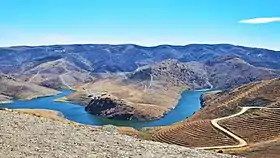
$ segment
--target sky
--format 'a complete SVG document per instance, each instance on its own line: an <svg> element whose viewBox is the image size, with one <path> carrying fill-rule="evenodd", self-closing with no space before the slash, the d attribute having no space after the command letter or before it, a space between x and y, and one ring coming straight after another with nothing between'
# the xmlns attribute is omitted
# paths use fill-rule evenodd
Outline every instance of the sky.
<svg viewBox="0 0 280 158"><path fill-rule="evenodd" d="M0 0L0 46L30 45L71 44L77 43L82 44L88 43L99 44L121 44L130 43L148 46L160 45L160 44L183 45L195 43L207 43L211 44L224 43L280 50L280 0Z"/></svg>

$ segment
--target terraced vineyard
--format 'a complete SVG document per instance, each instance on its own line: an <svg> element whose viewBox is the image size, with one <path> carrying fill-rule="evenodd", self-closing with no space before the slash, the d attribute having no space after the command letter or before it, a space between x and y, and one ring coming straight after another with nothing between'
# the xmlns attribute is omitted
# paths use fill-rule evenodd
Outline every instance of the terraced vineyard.
<svg viewBox="0 0 280 158"><path fill-rule="evenodd" d="M260 110L249 110L247 114L241 115L237 117L232 118L220 121L219 124L225 128L239 136L245 140L249 143L253 143L272 139L280 136L280 109L264 109Z"/></svg>
<svg viewBox="0 0 280 158"><path fill-rule="evenodd" d="M214 128L211 124L211 120L200 120L202 121L198 121L186 122L188 121L178 123L171 126L165 127L161 130L157 132L152 136L152 140L166 143L171 144L175 144L187 147L205 147L209 146L230 145L234 145L238 143L233 140L233 139L227 136L218 130Z"/></svg>
<svg viewBox="0 0 280 158"><path fill-rule="evenodd" d="M233 95L235 96L231 99L225 102L224 102L220 105L217 107L226 106L237 101L238 100L244 98L248 96L252 93L257 91L262 88L270 84L273 80L269 80L267 81L262 81L262 82L258 84L254 84L250 86L247 87L247 88L249 87L249 89L244 92L241 93L237 95Z"/></svg>
<svg viewBox="0 0 280 158"><path fill-rule="evenodd" d="M193 120L214 119L220 117L224 117L237 113L237 112L241 110L239 109L245 105L243 101L250 98L255 98L253 99L262 98L266 98L266 96L265 91L268 91L268 89L273 89L272 86L277 87L277 84L280 88L279 80L274 79L270 80L265 80L260 82L250 83L250 84L239 87L232 91L226 91L217 94L209 100L204 101L204 105L205 105L203 109L195 113L189 120ZM275 93L274 96L280 95L274 91L270 93Z"/></svg>
<svg viewBox="0 0 280 158"><path fill-rule="evenodd" d="M207 150L221 150L226 153L252 157L266 157L268 153L274 157L279 157L280 123L280 95L279 91L280 87L280 79L273 79L247 84L232 90L227 90L214 94L209 94L203 98L204 107L190 118L185 121L163 128L155 133L152 137L152 140L189 147L194 147Z"/></svg>

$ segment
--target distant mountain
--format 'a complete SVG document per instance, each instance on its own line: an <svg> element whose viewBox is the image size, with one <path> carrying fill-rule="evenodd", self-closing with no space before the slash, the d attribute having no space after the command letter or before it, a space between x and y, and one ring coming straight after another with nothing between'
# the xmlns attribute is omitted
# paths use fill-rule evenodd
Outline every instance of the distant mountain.
<svg viewBox="0 0 280 158"><path fill-rule="evenodd" d="M32 81L39 84L55 88L68 87L59 78L59 72L65 73L62 65L69 65L66 67L72 67L64 78L70 78L68 82L74 85L86 78L86 80L91 81L92 75L95 76L99 74L111 74L132 73L144 66L146 69L140 73L148 72L150 67L153 71L153 75L160 75L156 78L163 78L168 74L168 80L183 83L189 83L188 85L195 88L206 87L211 84L215 87L222 88L226 88L258 80L275 77L279 75L280 63L280 52L271 50L255 48L251 48L226 44L208 45L210 44L194 44L183 46L162 45L153 47L145 47L131 44L121 45L93 44L78 44L74 45L33 46L23 46L0 48L0 72L13 75L28 80L38 73L40 69L44 69L40 75L42 77L47 76L48 80L38 82L38 78ZM178 68L175 63L165 66L163 66L168 59L172 59L178 63ZM166 70L159 70L161 66L169 68ZM55 69L49 66L56 62Z"/></svg>
<svg viewBox="0 0 280 158"><path fill-rule="evenodd" d="M169 59L176 59L182 62L198 61L201 62L211 60L222 55L230 55L242 59L252 65L258 67L262 67L274 69L280 69L280 52L264 49L252 48L223 44L214 45L202 44L195 44L183 46L178 46L164 45L153 47L145 47L131 44L123 45L109 45L87 44L84 45L65 45L43 46L29 47L31 46L20 46L16 47L0 48L0 67L2 72L6 73L23 71L27 65L30 67L49 61L57 60L62 58L70 62L75 64L85 70L97 73L104 72L124 72L136 70L138 66L142 66Z"/></svg>

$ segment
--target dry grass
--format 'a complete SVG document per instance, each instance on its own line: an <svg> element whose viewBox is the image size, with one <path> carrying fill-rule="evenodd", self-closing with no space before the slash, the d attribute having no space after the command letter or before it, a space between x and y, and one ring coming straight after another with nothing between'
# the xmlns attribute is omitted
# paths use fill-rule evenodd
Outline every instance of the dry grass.
<svg viewBox="0 0 280 158"><path fill-rule="evenodd" d="M16 111L23 113L37 116L51 119L58 120L66 120L58 111L43 109L13 109Z"/></svg>
<svg viewBox="0 0 280 158"><path fill-rule="evenodd" d="M117 127L118 132L121 134L127 135L135 137L140 137L140 132L134 129L135 128L127 127Z"/></svg>

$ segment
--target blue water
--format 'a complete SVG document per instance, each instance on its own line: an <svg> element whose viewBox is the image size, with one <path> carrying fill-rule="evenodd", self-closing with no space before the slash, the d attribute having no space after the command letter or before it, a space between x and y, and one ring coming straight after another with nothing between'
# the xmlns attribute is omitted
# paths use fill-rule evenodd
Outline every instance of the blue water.
<svg viewBox="0 0 280 158"><path fill-rule="evenodd" d="M54 102L53 100L73 93L73 91L67 90L61 90L62 93L54 96L46 97L30 100L14 100L14 102L10 104L2 105L3 107L8 108L14 109L18 108L39 109L46 109L55 110L61 112L64 116L66 118L73 121L85 124L94 125L102 125L111 124L119 126L128 126L133 127L138 129L143 127L147 127L167 125L183 120L191 115L195 112L200 109L201 105L200 104L200 95L204 93L208 90L192 91L187 91L183 92L181 98L178 103L177 107L167 114L162 118L158 120L152 121L123 121L117 120L107 119L103 117L95 116L88 113L84 110L84 106L69 103L61 102Z"/></svg>

